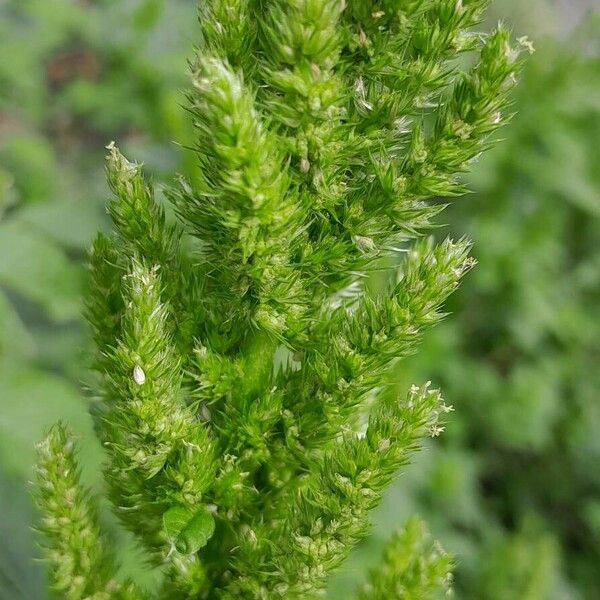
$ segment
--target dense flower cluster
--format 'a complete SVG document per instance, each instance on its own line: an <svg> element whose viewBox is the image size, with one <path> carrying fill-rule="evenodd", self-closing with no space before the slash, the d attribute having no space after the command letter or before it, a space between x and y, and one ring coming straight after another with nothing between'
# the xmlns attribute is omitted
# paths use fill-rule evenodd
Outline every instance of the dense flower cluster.
<svg viewBox="0 0 600 600"><path fill-rule="evenodd" d="M138 164L127 161L113 144L108 147L108 178L115 197L109 206L115 234L98 236L91 253L92 281L87 314L95 336L98 401L93 414L107 455L105 477L110 498L124 525L137 536L152 561L166 570L161 598L309 598L321 595L327 578L367 531L369 511L424 436L440 434L439 417L449 409L429 386L413 387L405 398L395 397L384 378L396 361L414 351L423 331L443 317L442 304L472 264L466 240L435 243L425 237L442 205L427 198L456 196L464 190L458 176L487 145L488 136L502 124L520 57L502 26L489 34L471 33L487 1L461 0L273 0L269 1L213 0L202 7L202 45L193 66L189 106L198 136L194 151L202 167L198 179L182 180L165 192L178 219L169 219ZM89 541L51 529L49 557L56 566L55 585L73 598L98 597L111 583L98 575L114 569L107 556L95 551L85 564L75 559ZM425 598L435 579L408 564L407 581L399 584L389 555L376 590L360 597L407 597L402 588ZM40 475L61 468L65 433L57 428L41 446ZM69 512L64 495L43 486L39 504L46 514ZM371 289L369 275L392 261L399 263L381 290ZM419 562L445 586L447 564L436 555ZM74 498L86 515L93 513L90 497L73 480ZM391 544L391 554L410 551L402 536ZM111 597L137 593L129 583L116 588ZM90 516L92 534L101 535ZM73 566L63 573L62 560Z"/></svg>

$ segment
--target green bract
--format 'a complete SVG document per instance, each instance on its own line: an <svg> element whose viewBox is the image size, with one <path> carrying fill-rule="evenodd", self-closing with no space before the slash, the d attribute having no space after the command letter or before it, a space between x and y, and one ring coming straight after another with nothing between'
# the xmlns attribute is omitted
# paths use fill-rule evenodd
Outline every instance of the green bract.
<svg viewBox="0 0 600 600"><path fill-rule="evenodd" d="M152 563L165 567L163 588L139 593L139 598L310 598L322 595L326 579L367 531L369 512L423 437L441 433L440 416L449 410L435 389L413 386L405 397L396 397L385 376L399 359L413 352L424 330L443 317L442 304L471 265L467 240L435 242L424 237L443 205L427 198L456 196L464 190L458 176L487 145L488 136L502 124L519 59L502 26L488 35L470 33L487 2L438 0L370 2L327 0L215 1L202 6L202 43L193 67L189 105L198 137L193 151L202 167L196 180L181 179L165 192L178 218L171 223L139 166L126 160L112 143L108 148L108 178L115 197L108 205L115 232L98 236L91 253L91 283L87 313L95 338L98 401L93 414L107 455L105 473L109 496L123 524L137 536ZM436 577L414 579L417 566L405 569L411 580L401 584L391 575L369 597L410 597L396 589L427 597L448 584L447 562L430 559ZM112 572L99 553L87 570L74 568L55 585L70 598L86 598L72 581L82 577L89 588L106 586L108 581L87 582L88 571ZM78 540L51 530L49 558L58 567L78 551ZM39 504L46 513L68 511L63 496L43 496ZM391 260L401 265L387 272L380 290L371 285L371 272L384 270ZM401 540L389 552L407 552Z"/></svg>

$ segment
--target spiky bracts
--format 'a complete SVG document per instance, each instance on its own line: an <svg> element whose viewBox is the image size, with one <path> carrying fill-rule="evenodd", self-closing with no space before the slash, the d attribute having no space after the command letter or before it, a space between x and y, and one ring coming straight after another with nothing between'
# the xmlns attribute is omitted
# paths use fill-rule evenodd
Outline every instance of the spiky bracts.
<svg viewBox="0 0 600 600"><path fill-rule="evenodd" d="M362 1L321 0L211 1L202 7L202 46L193 67L189 107L196 130L200 176L165 190L178 221L171 224L139 165L129 162L110 144L107 175L116 199L108 204L115 234L98 237L91 254L92 277L87 312L97 345L97 429L107 451L105 476L110 497L121 520L137 536L155 563L168 565L160 598L310 598L322 595L326 579L367 531L368 515L395 474L425 436L441 433L440 415L449 410L430 387L413 388L405 398L393 397L385 379L394 362L413 352L423 332L443 317L443 303L472 264L466 241L436 243L425 237L443 205L430 197L452 197L464 191L458 176L489 143L489 137L503 122L519 59L503 27L488 35L471 33L486 3L482 0ZM402 555L410 544L399 537L381 573L394 586L393 553ZM388 268L388 281L379 292L368 291L371 272ZM70 547L53 545L53 551L69 556Z"/></svg>
<svg viewBox="0 0 600 600"><path fill-rule="evenodd" d="M369 581L359 593L358 600L431 600L449 595L452 578L452 557L431 540L424 524L414 517L406 525L403 530L393 535L386 546L382 562L370 574Z"/></svg>
<svg viewBox="0 0 600 600"><path fill-rule="evenodd" d="M225 598L251 597L256 598L312 598L323 588L327 574L341 564L351 549L367 532L369 511L377 505L384 490L401 467L407 463L411 453L417 449L422 438L428 435L436 436L441 431L440 417L450 409L442 402L439 391L422 388L413 387L405 400L389 395L381 400L371 412L364 432L347 432L310 461L304 460L304 471L278 491L267 496L261 512L241 532L236 558L232 562L233 578L226 588Z"/></svg>
<svg viewBox="0 0 600 600"><path fill-rule="evenodd" d="M89 490L81 484L77 465L75 443L61 423L53 427L44 440L37 445L36 494L37 504L43 515L40 527L45 536L46 560L49 570L53 589L67 600L137 600L141 598L131 583L121 584L115 580L116 571L114 558L108 549L111 544L100 531L96 503Z"/></svg>

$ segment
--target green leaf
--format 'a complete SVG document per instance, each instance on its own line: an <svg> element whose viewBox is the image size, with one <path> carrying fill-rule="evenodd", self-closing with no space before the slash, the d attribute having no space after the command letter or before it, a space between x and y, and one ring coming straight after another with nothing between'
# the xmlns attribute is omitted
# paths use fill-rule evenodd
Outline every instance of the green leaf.
<svg viewBox="0 0 600 600"><path fill-rule="evenodd" d="M163 515L163 524L165 532L170 541L175 541L189 521L193 513L188 509L182 506L175 506L167 510Z"/></svg>
<svg viewBox="0 0 600 600"><path fill-rule="evenodd" d="M205 546L214 533L215 525L213 515L203 508L197 512L181 533L176 544L178 550L187 554L191 554L196 552L201 548Z"/></svg>
<svg viewBox="0 0 600 600"><path fill-rule="evenodd" d="M213 516L203 507L195 513L182 506L174 506L165 512L163 516L163 523L165 531L170 542L174 544L177 550L183 554L193 554L206 545L213 534L215 529L215 524Z"/></svg>

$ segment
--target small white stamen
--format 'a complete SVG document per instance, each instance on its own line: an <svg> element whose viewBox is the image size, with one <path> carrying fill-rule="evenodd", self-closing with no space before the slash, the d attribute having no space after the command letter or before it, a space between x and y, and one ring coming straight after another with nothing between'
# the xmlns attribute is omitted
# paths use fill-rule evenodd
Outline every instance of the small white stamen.
<svg viewBox="0 0 600 600"><path fill-rule="evenodd" d="M517 42L531 54L535 54L535 48L533 42L526 36L522 36L517 39Z"/></svg>

